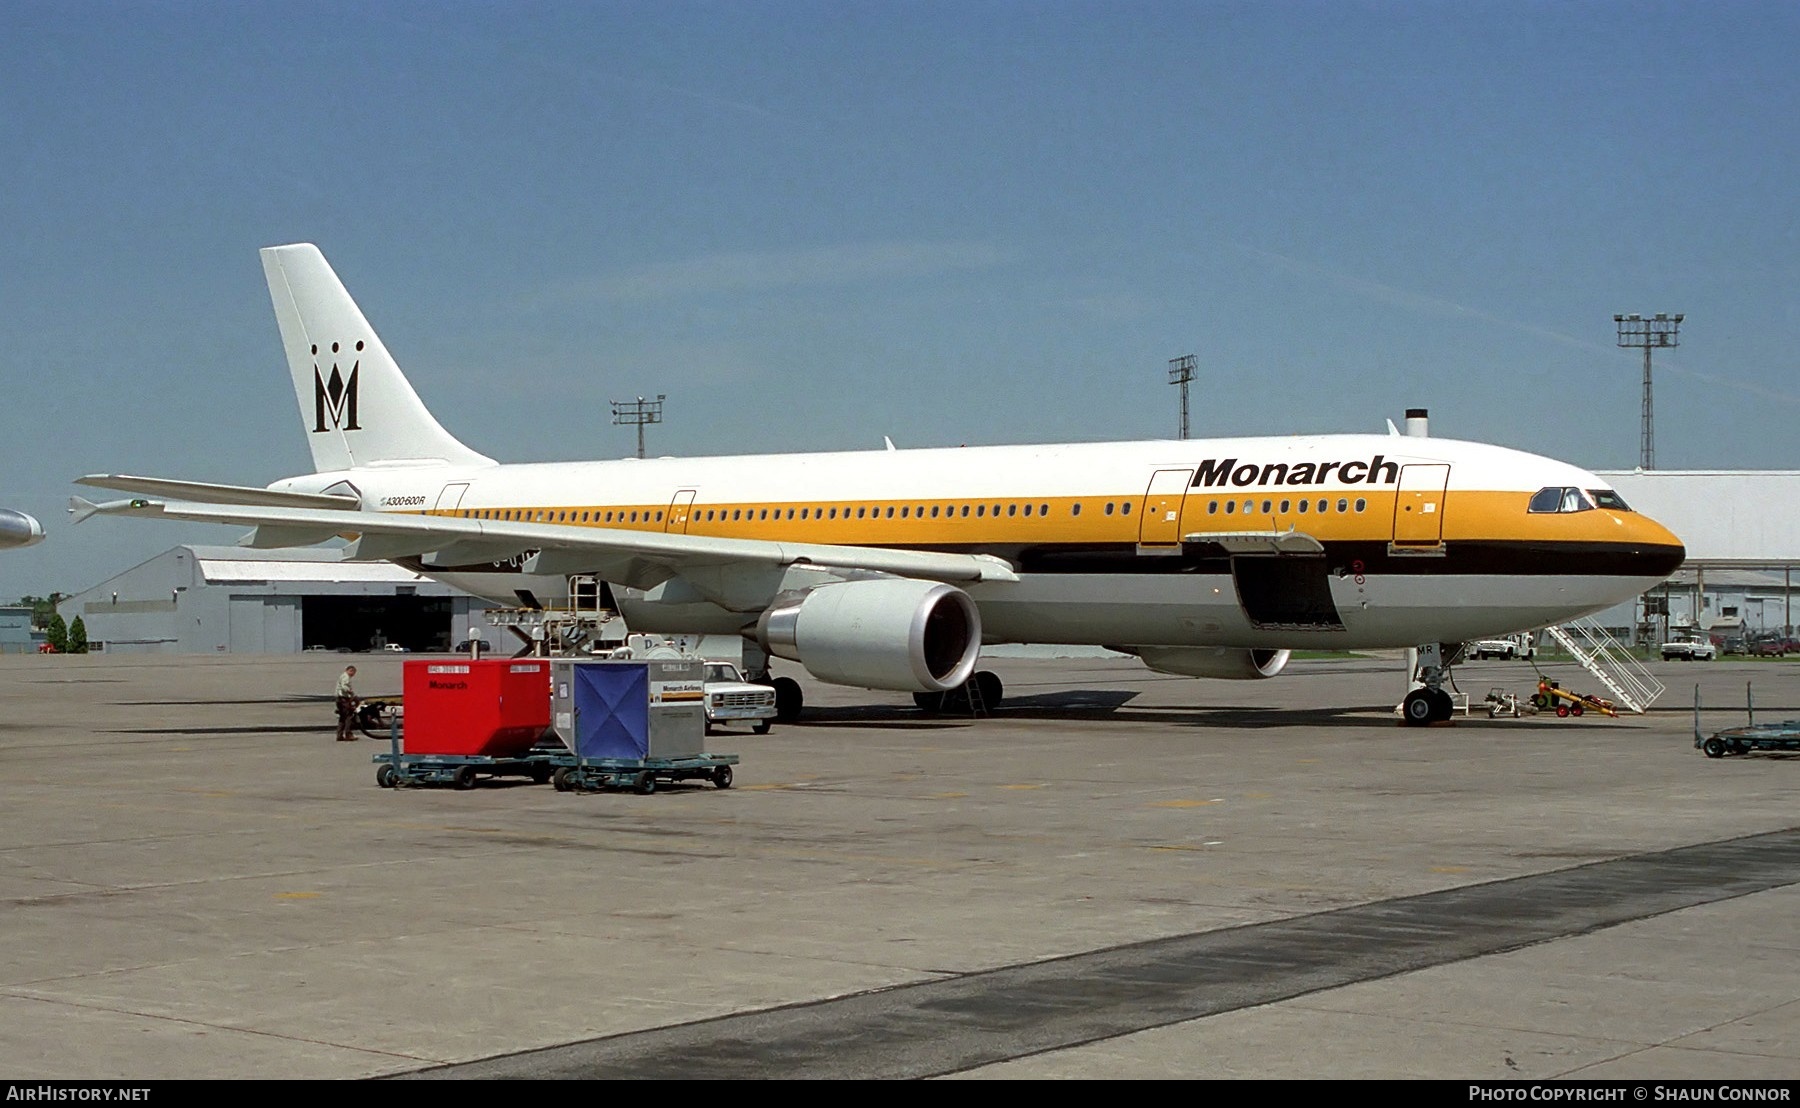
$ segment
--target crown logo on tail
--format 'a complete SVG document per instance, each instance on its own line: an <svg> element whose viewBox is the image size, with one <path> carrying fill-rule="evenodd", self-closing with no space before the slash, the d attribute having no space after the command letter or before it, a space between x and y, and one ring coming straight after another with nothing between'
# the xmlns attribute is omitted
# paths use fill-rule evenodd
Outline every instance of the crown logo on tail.
<svg viewBox="0 0 1800 1108"><path fill-rule="evenodd" d="M346 379L335 360L332 364L328 379L324 376L318 362L314 363L315 399L315 422L314 433L322 433L330 430L353 431L361 429L358 420L358 373L361 360L357 360L352 366ZM340 351L340 344L332 343L330 351L335 355ZM365 345L361 340L354 344L359 353ZM312 346L312 354L317 357L319 349L316 344Z"/></svg>

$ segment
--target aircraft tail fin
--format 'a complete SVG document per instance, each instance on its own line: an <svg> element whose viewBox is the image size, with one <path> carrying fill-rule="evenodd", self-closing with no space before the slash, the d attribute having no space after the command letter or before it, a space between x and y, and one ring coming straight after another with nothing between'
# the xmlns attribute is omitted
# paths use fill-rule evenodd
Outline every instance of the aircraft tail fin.
<svg viewBox="0 0 1800 1108"><path fill-rule="evenodd" d="M466 447L436 422L319 250L309 243L264 248L260 253L316 472L323 472L386 463L484 465L494 461Z"/></svg>

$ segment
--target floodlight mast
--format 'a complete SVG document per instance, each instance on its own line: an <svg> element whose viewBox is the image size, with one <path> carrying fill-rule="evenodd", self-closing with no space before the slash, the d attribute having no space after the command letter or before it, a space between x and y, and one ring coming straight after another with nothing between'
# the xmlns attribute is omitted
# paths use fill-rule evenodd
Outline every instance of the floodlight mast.
<svg viewBox="0 0 1800 1108"><path fill-rule="evenodd" d="M1189 438L1189 384L1194 378L1197 362L1196 355L1185 355L1169 361L1169 382L1180 386L1180 414L1178 439L1185 440Z"/></svg>
<svg viewBox="0 0 1800 1108"><path fill-rule="evenodd" d="M646 456L644 426L662 422L662 413L665 394L659 394L651 402L640 396L634 401L611 401L614 425L635 425L637 429L637 458L642 459Z"/></svg>
<svg viewBox="0 0 1800 1108"><path fill-rule="evenodd" d="M1652 316L1634 313L1614 315L1617 332L1617 345L1622 348L1643 348L1642 416L1640 469L1647 471L1655 469L1653 419L1652 352L1656 347L1672 348L1678 346L1678 330L1684 314L1657 313Z"/></svg>

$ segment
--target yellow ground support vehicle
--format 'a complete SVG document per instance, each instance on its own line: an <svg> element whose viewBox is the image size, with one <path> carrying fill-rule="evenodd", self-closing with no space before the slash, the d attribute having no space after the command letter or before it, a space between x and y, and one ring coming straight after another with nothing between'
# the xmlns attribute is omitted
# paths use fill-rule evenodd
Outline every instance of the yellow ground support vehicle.
<svg viewBox="0 0 1800 1108"><path fill-rule="evenodd" d="M1544 678L1539 681L1537 693L1532 697L1532 704L1542 710L1554 710L1558 717L1580 716L1590 709L1615 718L1619 714L1614 702L1595 696L1575 693L1560 687L1557 682Z"/></svg>

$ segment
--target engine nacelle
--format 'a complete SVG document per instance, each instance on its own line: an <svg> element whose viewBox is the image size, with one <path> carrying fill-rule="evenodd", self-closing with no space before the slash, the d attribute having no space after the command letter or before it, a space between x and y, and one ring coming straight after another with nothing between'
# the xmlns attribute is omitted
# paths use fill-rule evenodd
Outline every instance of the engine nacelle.
<svg viewBox="0 0 1800 1108"><path fill-rule="evenodd" d="M1290 657L1290 650L1249 649L1216 647L1164 647L1143 646L1127 648L1129 652L1137 654L1151 670L1176 675L1222 679L1259 679L1275 677L1284 668Z"/></svg>
<svg viewBox="0 0 1800 1108"><path fill-rule="evenodd" d="M815 678L832 683L900 691L944 692L968 680L981 646L979 611L966 593L950 585L909 579L878 579L823 585L767 609L757 622L756 639L767 653L801 663Z"/></svg>

